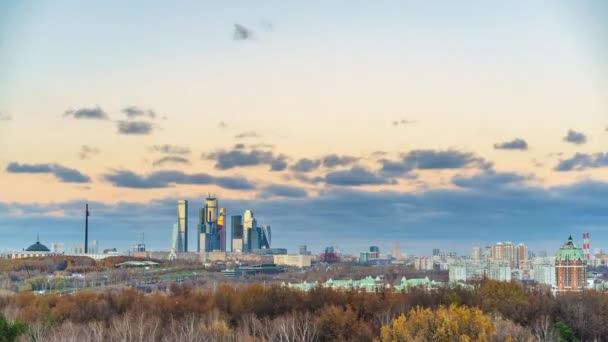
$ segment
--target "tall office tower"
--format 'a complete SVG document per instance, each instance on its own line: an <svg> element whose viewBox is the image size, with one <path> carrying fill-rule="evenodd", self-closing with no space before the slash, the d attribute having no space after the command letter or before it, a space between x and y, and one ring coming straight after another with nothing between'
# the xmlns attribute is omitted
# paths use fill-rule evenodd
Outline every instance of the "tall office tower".
<svg viewBox="0 0 608 342"><path fill-rule="evenodd" d="M221 242L220 235L218 232L218 200L214 197L209 196L206 199L204 208L200 211L199 222L199 237L198 252L210 252L216 250L220 250L220 246Z"/></svg>
<svg viewBox="0 0 608 342"><path fill-rule="evenodd" d="M440 249L433 249L432 251L432 255L435 256L440 256Z"/></svg>
<svg viewBox="0 0 608 342"><path fill-rule="evenodd" d="M307 246L305 245L300 245L299 248L299 255L308 255Z"/></svg>
<svg viewBox="0 0 608 342"><path fill-rule="evenodd" d="M232 252L243 252L243 230L242 215L232 215L231 218L231 228Z"/></svg>
<svg viewBox="0 0 608 342"><path fill-rule="evenodd" d="M177 216L178 230L178 236L176 252L188 252L188 240L187 242L188 234L188 200L178 200L177 204L178 204Z"/></svg>
<svg viewBox="0 0 608 342"><path fill-rule="evenodd" d="M481 260L481 247L477 247L477 246L472 248L471 259L476 260Z"/></svg>
<svg viewBox="0 0 608 342"><path fill-rule="evenodd" d="M171 249L173 252L177 252L177 250L179 242L179 227L178 223L174 223L172 231L172 240Z"/></svg>
<svg viewBox="0 0 608 342"><path fill-rule="evenodd" d="M590 260L590 252L589 237L589 233L583 233L583 251L587 260Z"/></svg>
<svg viewBox="0 0 608 342"><path fill-rule="evenodd" d="M93 240L91 244L88 247L88 253L91 254L98 254L98 242L97 240Z"/></svg>
<svg viewBox="0 0 608 342"><path fill-rule="evenodd" d="M217 219L217 227L218 231L219 243L218 241L219 250L224 251L226 251L226 231L227 227L226 220L226 208L221 208L219 212L219 215Z"/></svg>
<svg viewBox="0 0 608 342"><path fill-rule="evenodd" d="M526 246L522 243L520 243L516 248L515 266L516 268L520 268L525 264L528 259L528 251Z"/></svg>
<svg viewBox="0 0 608 342"><path fill-rule="evenodd" d="M486 246L484 249L484 255L483 255L485 260L490 260L492 257L492 253L493 249L492 246Z"/></svg>
<svg viewBox="0 0 608 342"><path fill-rule="evenodd" d="M369 251L373 258L379 258L380 250L378 246L370 246L369 249Z"/></svg>
<svg viewBox="0 0 608 342"><path fill-rule="evenodd" d="M51 252L56 253L57 253L61 254L65 252L64 243L51 243Z"/></svg>
<svg viewBox="0 0 608 342"><path fill-rule="evenodd" d="M252 250L252 236L254 233L255 228L257 228L257 223L251 210L246 210L244 214L243 221L243 252L248 252Z"/></svg>
<svg viewBox="0 0 608 342"><path fill-rule="evenodd" d="M271 244L271 225L267 225L261 228L261 235L262 239L261 244L261 248L269 249Z"/></svg>
<svg viewBox="0 0 608 342"><path fill-rule="evenodd" d="M586 277L587 263L583 250L575 246L571 235L568 240L557 252L555 256L555 268L557 284L556 291L557 293L577 291L578 292L583 290L586 284L587 276Z"/></svg>
<svg viewBox="0 0 608 342"><path fill-rule="evenodd" d="M391 253L392 258L396 259L397 260L402 260L404 259L401 253L400 247L398 243L396 242L394 242Z"/></svg>

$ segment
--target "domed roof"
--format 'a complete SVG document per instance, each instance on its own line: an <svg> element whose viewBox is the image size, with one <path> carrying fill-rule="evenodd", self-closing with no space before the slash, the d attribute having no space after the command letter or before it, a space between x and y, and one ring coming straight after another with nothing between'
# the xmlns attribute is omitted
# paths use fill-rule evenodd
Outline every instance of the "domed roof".
<svg viewBox="0 0 608 342"><path fill-rule="evenodd" d="M581 248L577 248L571 236L570 236L566 243L557 251L556 256L556 260L585 260L585 256Z"/></svg>
<svg viewBox="0 0 608 342"><path fill-rule="evenodd" d="M40 243L38 238L36 242L36 243L33 244L26 249L26 251L35 252L50 252L50 249L46 246Z"/></svg>

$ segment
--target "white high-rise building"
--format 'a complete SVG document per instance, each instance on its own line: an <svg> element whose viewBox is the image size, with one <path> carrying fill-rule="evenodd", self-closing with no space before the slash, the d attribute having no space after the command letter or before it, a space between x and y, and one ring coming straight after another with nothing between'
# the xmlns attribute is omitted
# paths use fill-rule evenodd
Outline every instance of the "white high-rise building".
<svg viewBox="0 0 608 342"><path fill-rule="evenodd" d="M252 251L254 243L258 241L257 237L251 237L254 235L254 231L257 227L257 223L251 210L246 210L243 217L243 251Z"/></svg>
<svg viewBox="0 0 608 342"><path fill-rule="evenodd" d="M54 253L63 253L65 252L64 243L51 243L51 252Z"/></svg>
<svg viewBox="0 0 608 342"><path fill-rule="evenodd" d="M482 251L481 247L474 247L472 248L471 259L476 260L481 260L482 252Z"/></svg>

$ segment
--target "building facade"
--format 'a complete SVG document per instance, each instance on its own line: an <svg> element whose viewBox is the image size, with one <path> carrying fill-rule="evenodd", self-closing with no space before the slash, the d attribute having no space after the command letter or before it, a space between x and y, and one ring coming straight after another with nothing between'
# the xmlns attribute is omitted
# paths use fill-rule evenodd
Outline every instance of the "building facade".
<svg viewBox="0 0 608 342"><path fill-rule="evenodd" d="M176 252L187 252L188 250L188 214L188 200L178 200L177 207L177 217L178 233L178 237L176 247Z"/></svg>
<svg viewBox="0 0 608 342"><path fill-rule="evenodd" d="M556 288L556 293L567 292L580 292L585 288L587 275L587 262L583 250L575 245L571 236L566 242L557 252L555 256Z"/></svg>

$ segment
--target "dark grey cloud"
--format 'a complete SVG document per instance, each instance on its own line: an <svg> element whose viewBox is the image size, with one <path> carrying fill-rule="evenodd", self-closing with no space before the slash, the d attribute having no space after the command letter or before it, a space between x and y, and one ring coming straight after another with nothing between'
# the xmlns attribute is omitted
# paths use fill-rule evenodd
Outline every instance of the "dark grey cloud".
<svg viewBox="0 0 608 342"><path fill-rule="evenodd" d="M381 160L382 167L381 171L386 174L397 175L409 172L417 169L421 170L438 169L458 169L473 166L481 168L489 168L492 164L479 157L471 153L454 150L414 150L404 155L401 160L393 161L385 159Z"/></svg>
<svg viewBox="0 0 608 342"><path fill-rule="evenodd" d="M572 130L569 130L567 134L563 139L563 141L579 145L584 144L585 144L587 140L587 136L583 133Z"/></svg>
<svg viewBox="0 0 608 342"><path fill-rule="evenodd" d="M84 145L83 145L78 153L78 157L82 160L88 159L90 157L94 155L99 154L100 150L97 148Z"/></svg>
<svg viewBox="0 0 608 342"><path fill-rule="evenodd" d="M322 158L322 162L324 167L331 168L339 166L344 166L349 165L357 161L359 159L358 158L351 156L340 156L335 154L332 154L325 156Z"/></svg>
<svg viewBox="0 0 608 342"><path fill-rule="evenodd" d="M81 108L76 110L70 109L63 113L63 117L72 117L75 119L87 119L106 120L110 119L106 112L102 110L100 106L90 108Z"/></svg>
<svg viewBox="0 0 608 342"><path fill-rule="evenodd" d="M237 41L248 40L253 39L253 31L250 29L240 24L234 24L233 39Z"/></svg>
<svg viewBox="0 0 608 342"><path fill-rule="evenodd" d="M520 138L513 139L515 140L499 143L495 143L494 146L495 149L512 150L526 150L528 149L528 145L526 141L525 140Z"/></svg>
<svg viewBox="0 0 608 342"><path fill-rule="evenodd" d="M252 131L246 131L239 134L235 135L235 138L237 139L254 138L258 138L262 136L257 133L258 132Z"/></svg>
<svg viewBox="0 0 608 342"><path fill-rule="evenodd" d="M467 176L457 175L452 178L452 183L462 188L482 188L491 191L496 187L510 185L519 185L526 180L530 178L528 177L517 173L507 172L497 172L493 170L486 170L478 174L471 176Z"/></svg>
<svg viewBox="0 0 608 342"><path fill-rule="evenodd" d="M149 135L153 130L153 124L148 122L142 121L128 121L121 120L117 121L118 125L118 133L126 135Z"/></svg>
<svg viewBox="0 0 608 342"><path fill-rule="evenodd" d="M283 155L278 154L268 151L264 151L255 149L248 151L241 149L235 149L231 150L219 150L215 152L203 154L203 158L209 160L216 160L215 168L222 170L230 169L238 167L245 167L263 165L269 165L272 172L273 171L283 171L287 166L287 157Z"/></svg>
<svg viewBox="0 0 608 342"><path fill-rule="evenodd" d="M262 189L258 197L265 198L277 197L294 198L300 198L307 197L307 193L305 189L299 187L287 185L270 185L263 188Z"/></svg>
<svg viewBox="0 0 608 342"><path fill-rule="evenodd" d="M190 160L186 158L179 156L166 156L156 160L151 164L154 166L162 166L168 164L190 164Z"/></svg>
<svg viewBox="0 0 608 342"><path fill-rule="evenodd" d="M142 117L146 117L149 118L154 119L158 116L157 115L153 110L147 109L142 108L137 106L129 106L125 108L121 111L130 119L134 119Z"/></svg>
<svg viewBox="0 0 608 342"><path fill-rule="evenodd" d="M416 123L418 122L414 120L402 119L400 120L396 120L392 122L393 127L394 126L405 125L411 125Z"/></svg>
<svg viewBox="0 0 608 342"><path fill-rule="evenodd" d="M236 149L245 149L246 147L246 145L241 143L237 144L235 144L233 148Z"/></svg>
<svg viewBox="0 0 608 342"><path fill-rule="evenodd" d="M8 121L12 120L12 116L6 112L0 111L0 121Z"/></svg>
<svg viewBox="0 0 608 342"><path fill-rule="evenodd" d="M159 171L151 173L147 175L140 175L128 170L116 170L111 173L104 176L104 179L115 186L120 187L140 189L165 188L178 184L203 185L208 185L213 184L226 189L243 190L250 190L254 189L254 185L245 178L241 177L219 177L203 173L189 174L179 171Z"/></svg>
<svg viewBox="0 0 608 342"><path fill-rule="evenodd" d="M570 158L559 161L558 165L553 170L560 171L581 171L587 169L608 167L608 153L603 153L599 153L589 154L581 153L577 153Z"/></svg>
<svg viewBox="0 0 608 342"><path fill-rule="evenodd" d="M190 149L187 147L173 145L167 144L163 144L165 145L155 145L151 147L150 148L151 151L165 154L178 155L186 155L190 154Z"/></svg>
<svg viewBox="0 0 608 342"><path fill-rule="evenodd" d="M305 244L316 253L329 245L339 244L344 253L357 253L373 243L379 245L381 249L390 250L393 241L403 241L401 247L415 254L429 254L432 247L468 253L472 244L490 244L496 241L518 239L532 250L556 251L571 233L578 241L583 231L590 232L596 246L608 245L605 229L608 224L608 201L597 200L608 197L608 183L586 181L563 186L547 188L534 186L498 187L491 191L480 187L431 190L413 192L367 191L333 187L319 195L290 200L283 198L220 199L220 205L227 208L230 216L251 208L263 222L274 227L273 245L295 251L299 245ZM145 230L147 247L151 250L170 250L170 228L175 220L176 198L165 198L143 203L128 202L108 203L89 201L93 227L105 227L96 231L96 237L107 246L127 250L133 238ZM20 234L4 234L0 240L0 249L20 249L31 244L37 232L41 232L41 241L50 243L54 237L60 236L67 246L82 241L82 216L84 200L43 204L0 202L0 227L18 227ZM190 222L197 222L198 210L190 210ZM191 205L201 202L201 197L190 197ZM380 221L382 229L353 229L353 227L378 227ZM45 236L40 227L52 232L52 236ZM51 214L60 211L66 214L57 218ZM9 215L11 211L20 212L19 216ZM189 237L194 240L194 228Z"/></svg>
<svg viewBox="0 0 608 342"><path fill-rule="evenodd" d="M53 174L59 181L67 183L86 183L90 182L90 178L77 170L65 167L58 164L22 164L15 162L13 162L8 164L6 171L10 173L18 173L41 174Z"/></svg>
<svg viewBox="0 0 608 342"><path fill-rule="evenodd" d="M299 160L295 163L295 164L291 166L291 170L298 172L308 172L312 171L316 169L320 166L321 162L320 160L304 158Z"/></svg>
<svg viewBox="0 0 608 342"><path fill-rule="evenodd" d="M335 171L327 174L324 179L326 183L330 185L347 186L378 185L387 184L394 184L395 181L378 175L362 167L356 166L348 170Z"/></svg>

